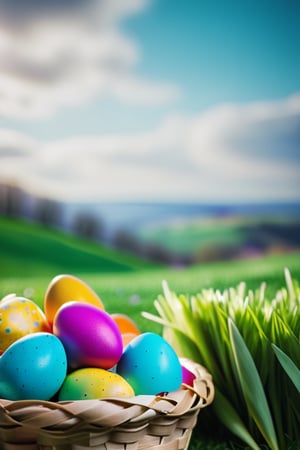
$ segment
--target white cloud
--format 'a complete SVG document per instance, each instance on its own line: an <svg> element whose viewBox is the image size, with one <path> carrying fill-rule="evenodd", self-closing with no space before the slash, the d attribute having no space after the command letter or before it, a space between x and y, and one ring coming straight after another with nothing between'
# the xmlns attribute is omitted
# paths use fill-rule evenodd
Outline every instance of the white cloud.
<svg viewBox="0 0 300 450"><path fill-rule="evenodd" d="M179 88L171 84L157 83L137 77L135 70L141 56L137 43L120 31L119 21L128 16L144 10L149 2L142 0L96 0L68 2L38 2L34 0L24 0L24 8L16 1L0 0L0 116L7 118L28 119L43 117L53 114L58 108L76 106L95 97L108 96L132 104L157 105L174 100L179 94Z"/></svg>
<svg viewBox="0 0 300 450"><path fill-rule="evenodd" d="M39 142L8 130L0 132L0 177L7 177L30 187L61 199L78 200L108 199L121 200L197 200L202 201L245 200L300 200L300 159L299 150L300 96L296 95L290 98L275 102L259 102L246 105L221 105L194 116L169 116L158 127L148 132L132 134L82 136L51 142ZM15 149L11 153L6 149Z"/></svg>
<svg viewBox="0 0 300 450"><path fill-rule="evenodd" d="M2 164L5 168L5 159L12 160L12 161L16 158L27 158L34 157L38 149L36 141L28 136L26 136L21 133L11 130L0 129L0 162L2 159Z"/></svg>

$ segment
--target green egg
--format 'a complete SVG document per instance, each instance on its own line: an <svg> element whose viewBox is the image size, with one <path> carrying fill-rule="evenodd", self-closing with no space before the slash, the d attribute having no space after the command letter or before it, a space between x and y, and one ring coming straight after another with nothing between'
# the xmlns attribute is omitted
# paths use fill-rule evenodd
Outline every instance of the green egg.
<svg viewBox="0 0 300 450"><path fill-rule="evenodd" d="M124 378L117 374L101 368L81 368L67 375L59 393L59 401L70 401L101 398L122 397L131 397L135 395L133 389Z"/></svg>

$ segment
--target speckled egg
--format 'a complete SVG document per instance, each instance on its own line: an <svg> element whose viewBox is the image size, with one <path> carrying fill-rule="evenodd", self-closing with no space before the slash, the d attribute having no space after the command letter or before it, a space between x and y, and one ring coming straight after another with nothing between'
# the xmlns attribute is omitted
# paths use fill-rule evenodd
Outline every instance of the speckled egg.
<svg viewBox="0 0 300 450"><path fill-rule="evenodd" d="M158 334L147 332L136 337L128 343L124 350L121 358L117 365L117 371L134 389L136 395L145 394L154 395L175 390L181 386L182 380L182 368L177 354L168 342Z"/></svg>
<svg viewBox="0 0 300 450"><path fill-rule="evenodd" d="M0 303L0 355L14 342L20 338L28 334L44 331L47 332L50 330L48 322L43 312L36 303L26 298L10 295L4 298Z"/></svg>
<svg viewBox="0 0 300 450"><path fill-rule="evenodd" d="M71 373L67 376L59 393L59 401L67 401L113 397L130 397L134 396L134 391L127 381L119 375L110 371L98 368L82 368Z"/></svg>
<svg viewBox="0 0 300 450"><path fill-rule="evenodd" d="M3 354L0 358L0 398L5 398L11 400L19 400L32 399L49 400L58 392L65 379L67 371L67 363L66 354L63 345L59 339L51 333L41 332L24 336L12 344Z"/></svg>

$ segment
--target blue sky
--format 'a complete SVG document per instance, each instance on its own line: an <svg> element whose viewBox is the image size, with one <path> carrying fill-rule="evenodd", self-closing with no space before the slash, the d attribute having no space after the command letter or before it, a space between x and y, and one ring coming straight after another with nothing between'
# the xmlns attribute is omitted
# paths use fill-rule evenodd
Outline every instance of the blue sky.
<svg viewBox="0 0 300 450"><path fill-rule="evenodd" d="M205 0L103 0L46 1L30 0L0 0L0 179L14 181L33 191L65 200L111 200L252 201L300 200L299 178L300 146L300 3L293 0Z"/></svg>

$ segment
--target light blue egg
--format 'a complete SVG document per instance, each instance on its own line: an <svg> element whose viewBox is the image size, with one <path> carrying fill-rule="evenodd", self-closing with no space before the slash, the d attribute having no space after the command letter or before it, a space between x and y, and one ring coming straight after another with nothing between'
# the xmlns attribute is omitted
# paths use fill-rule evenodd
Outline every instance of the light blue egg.
<svg viewBox="0 0 300 450"><path fill-rule="evenodd" d="M48 400L52 398L59 390L66 376L67 370L67 362L66 353L63 345L59 338L52 334L44 332L35 333L27 335L14 342L3 354L0 358L0 398L5 398L11 400L33 399Z"/></svg>
<svg viewBox="0 0 300 450"><path fill-rule="evenodd" d="M173 391L179 388L182 382L182 368L177 354L168 342L158 334L148 332L140 335L135 338L128 344L124 350L120 360L117 365L117 371L132 387L136 395L143 394L155 395L160 393Z"/></svg>

